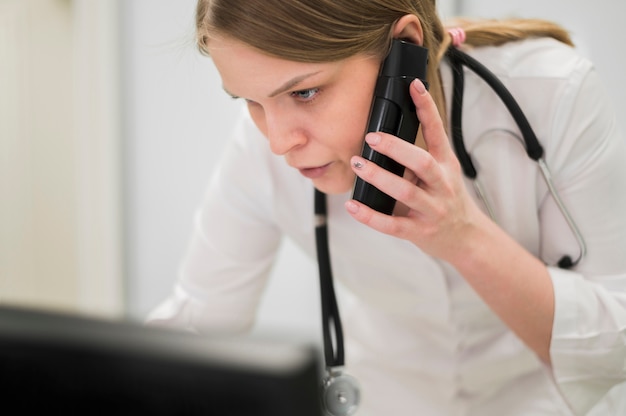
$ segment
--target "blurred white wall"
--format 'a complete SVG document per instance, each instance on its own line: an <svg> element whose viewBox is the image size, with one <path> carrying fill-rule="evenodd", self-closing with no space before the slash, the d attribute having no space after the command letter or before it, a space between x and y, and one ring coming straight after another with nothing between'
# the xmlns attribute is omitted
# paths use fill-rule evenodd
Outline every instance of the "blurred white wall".
<svg viewBox="0 0 626 416"><path fill-rule="evenodd" d="M99 315L119 315L123 314L119 193L119 126L117 68L117 10L115 1L0 0L0 304L59 309Z"/></svg>
<svg viewBox="0 0 626 416"><path fill-rule="evenodd" d="M125 81L124 86L126 131L126 216L128 295L131 315L140 319L168 293L173 282L190 233L193 213L202 197L205 186L229 132L238 107L222 91L219 79L208 58L199 57L193 46L193 26L194 0L135 0L123 3L124 67ZM439 1L443 16L452 18L457 10L466 15L491 17L513 15L554 19L570 28L583 53L595 60L606 79L616 103L622 102L626 95L619 71L626 63L618 29L622 24L617 20L626 14L626 5L618 0L604 0L602 9L584 0L529 0L515 4L495 0L453 1ZM299 330L313 337L318 337L319 317L316 266L306 259L287 243L261 308L259 329Z"/></svg>
<svg viewBox="0 0 626 416"><path fill-rule="evenodd" d="M579 51L585 56L591 59L599 72L604 78L610 94L616 107L622 114L622 119L626 118L626 112L620 104L626 100L626 85L623 79L623 69L626 64L626 49L622 44L624 37L622 33L623 22L626 11L626 3L622 0L601 0L596 2L581 0L526 0L519 2L507 2L499 0L456 0L459 15L478 16L487 18L510 17L539 18L552 20L563 25L570 33Z"/></svg>

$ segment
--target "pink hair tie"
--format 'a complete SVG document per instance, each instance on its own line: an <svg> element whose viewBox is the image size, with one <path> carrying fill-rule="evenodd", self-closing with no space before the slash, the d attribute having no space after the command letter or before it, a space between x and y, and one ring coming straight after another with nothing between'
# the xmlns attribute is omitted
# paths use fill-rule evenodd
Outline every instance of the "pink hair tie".
<svg viewBox="0 0 626 416"><path fill-rule="evenodd" d="M447 30L450 35L452 39L452 46L457 47L464 43L466 39L466 34L463 28L459 27L454 27L456 28L450 28Z"/></svg>

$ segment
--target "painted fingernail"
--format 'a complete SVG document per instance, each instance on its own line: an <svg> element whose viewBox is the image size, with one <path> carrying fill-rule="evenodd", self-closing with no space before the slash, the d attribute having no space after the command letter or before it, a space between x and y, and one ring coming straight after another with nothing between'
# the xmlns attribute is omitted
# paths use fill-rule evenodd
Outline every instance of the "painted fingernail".
<svg viewBox="0 0 626 416"><path fill-rule="evenodd" d="M377 134L373 133L371 133L366 136L366 141L370 146L374 146L381 142L381 136Z"/></svg>
<svg viewBox="0 0 626 416"><path fill-rule="evenodd" d="M367 161L361 157L360 157L356 155L354 156L352 156L351 161L353 168L358 169L362 169L365 165Z"/></svg>

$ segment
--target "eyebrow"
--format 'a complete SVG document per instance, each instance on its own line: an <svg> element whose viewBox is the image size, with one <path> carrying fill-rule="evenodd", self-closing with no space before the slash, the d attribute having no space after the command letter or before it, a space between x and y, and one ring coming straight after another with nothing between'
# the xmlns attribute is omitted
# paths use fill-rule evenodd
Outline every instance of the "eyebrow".
<svg viewBox="0 0 626 416"><path fill-rule="evenodd" d="M317 71L298 76L293 78L285 83L280 87L268 95L271 98L291 89L299 84L306 79L322 71Z"/></svg>
<svg viewBox="0 0 626 416"><path fill-rule="evenodd" d="M272 98L280 94L293 88L302 82L306 79L321 72L320 70L313 72L297 76L286 82L281 86L269 94L268 97ZM239 98L239 97L231 93L223 86L224 91L229 95L234 98Z"/></svg>

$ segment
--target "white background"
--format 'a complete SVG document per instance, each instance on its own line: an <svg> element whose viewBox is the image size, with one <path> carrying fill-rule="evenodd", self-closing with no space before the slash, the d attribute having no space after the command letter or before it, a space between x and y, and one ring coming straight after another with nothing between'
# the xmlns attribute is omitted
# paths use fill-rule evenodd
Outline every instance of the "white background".
<svg viewBox="0 0 626 416"><path fill-rule="evenodd" d="M173 283L191 231L193 213L200 200L213 167L229 134L232 122L239 108L221 89L220 81L208 58L200 57L193 45L194 0L134 0L122 3L123 73L125 188L124 192L127 299L131 317L142 320L149 310L167 295ZM626 65L621 21L626 14L626 3L616 0L590 2L586 0L527 0L516 5L499 0L439 1L444 17L451 17L458 11L459 15L489 17L509 16L546 18L554 20L569 28L582 53L592 59L606 80L615 103L622 103L626 97L626 89L621 74ZM316 267L288 243L284 248L261 309L258 330L297 331L311 337L318 337L319 317Z"/></svg>

